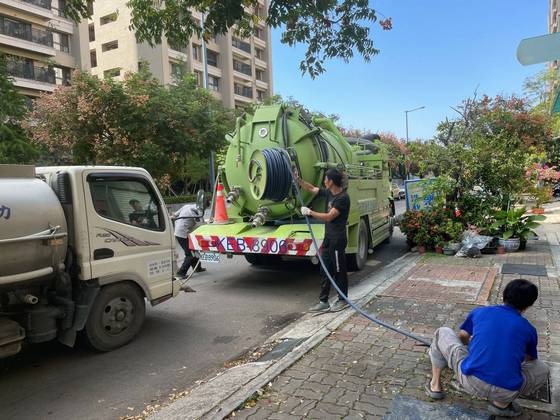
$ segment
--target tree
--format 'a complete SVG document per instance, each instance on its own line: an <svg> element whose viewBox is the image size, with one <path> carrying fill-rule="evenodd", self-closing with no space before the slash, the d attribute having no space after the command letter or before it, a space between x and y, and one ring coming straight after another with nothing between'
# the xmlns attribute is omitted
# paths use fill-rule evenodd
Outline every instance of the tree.
<svg viewBox="0 0 560 420"><path fill-rule="evenodd" d="M7 70L7 62L4 56L0 54L0 163L29 163L36 157L37 151L30 143L24 131L20 125L21 120L27 112L24 96L19 93L15 88Z"/></svg>
<svg viewBox="0 0 560 420"><path fill-rule="evenodd" d="M527 101L515 96L507 97L498 96L494 98L484 96L480 99L475 98L464 101L456 110L459 117L453 120L446 119L439 125L434 139L418 149L411 147L411 159L420 163L420 170L425 173L430 170L436 175L443 175L454 180L454 189L449 199L468 207L467 203L481 202L481 197L473 197L473 191L483 191L484 199L492 206L507 208L527 186L525 174L528 163L534 155L544 151L551 139L549 126L545 116L532 113Z"/></svg>
<svg viewBox="0 0 560 420"><path fill-rule="evenodd" d="M324 64L327 59L340 58L346 61L350 60L357 51L367 62L380 51L375 48L371 35L371 25L378 20L378 13L369 6L368 0L323 0L309 1L277 0L269 2L268 14L265 18L258 8L258 0L207 1L203 0L168 0L164 1L142 0L129 0L128 5L131 9L131 25L139 41L145 41L152 45L160 43L163 35L174 45L186 45L193 33L206 38L216 34L222 34L234 26L241 36L255 34L261 22L273 28L283 28L281 42L291 46L298 44L307 44L307 50L300 64L301 71L315 77L325 71ZM76 21L90 16L86 0L66 1L66 14ZM382 30L389 30L393 27L390 17L379 21ZM205 17L203 22L194 18L193 12L199 12Z"/></svg>
<svg viewBox="0 0 560 420"><path fill-rule="evenodd" d="M145 69L138 73L126 75L124 81L102 80L83 72L74 72L72 85L58 87L52 94L43 96L35 102L35 107L28 120L27 126L34 142L47 148L54 163L67 164L95 164L128 165L144 167L164 186L168 186L172 179L186 179L190 162L199 160L224 144L224 135L234 127L234 110L225 109L208 91L198 88L193 76L189 75L168 88L164 87Z"/></svg>

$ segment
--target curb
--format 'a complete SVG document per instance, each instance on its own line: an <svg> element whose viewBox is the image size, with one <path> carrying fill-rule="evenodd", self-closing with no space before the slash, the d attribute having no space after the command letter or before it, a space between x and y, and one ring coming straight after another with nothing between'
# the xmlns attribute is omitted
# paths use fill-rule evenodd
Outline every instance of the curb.
<svg viewBox="0 0 560 420"><path fill-rule="evenodd" d="M306 315L269 338L264 344L290 339L304 339L304 341L278 360L265 362L251 362L229 369L191 390L187 396L172 403L150 416L151 420L184 419L223 419L259 390L273 380L321 342L354 314L353 309L349 308L338 313L328 313L318 316ZM359 306L364 306L414 266L420 258L417 254L407 253L365 279L361 283L350 290L349 297Z"/></svg>

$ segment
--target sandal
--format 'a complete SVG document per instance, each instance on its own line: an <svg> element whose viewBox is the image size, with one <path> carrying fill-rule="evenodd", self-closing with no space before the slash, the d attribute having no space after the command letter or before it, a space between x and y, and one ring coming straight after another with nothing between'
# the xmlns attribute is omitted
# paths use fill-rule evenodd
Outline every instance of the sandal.
<svg viewBox="0 0 560 420"><path fill-rule="evenodd" d="M511 418L520 416L522 413L521 407L517 403L513 402L509 403L506 407L502 408L497 406L493 401L488 407L488 411L494 416L505 417Z"/></svg>
<svg viewBox="0 0 560 420"><path fill-rule="evenodd" d="M431 389L431 385L429 381L425 386L425 391L427 396L433 400L441 400L445 398L445 393L442 391L434 391Z"/></svg>

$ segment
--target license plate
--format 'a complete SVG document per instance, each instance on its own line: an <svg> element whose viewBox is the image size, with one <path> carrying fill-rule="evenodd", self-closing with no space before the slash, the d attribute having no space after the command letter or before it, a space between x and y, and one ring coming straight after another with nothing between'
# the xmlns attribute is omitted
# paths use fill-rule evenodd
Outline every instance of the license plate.
<svg viewBox="0 0 560 420"><path fill-rule="evenodd" d="M220 261L220 255L219 253L207 252L200 252L200 260L207 263L219 263Z"/></svg>

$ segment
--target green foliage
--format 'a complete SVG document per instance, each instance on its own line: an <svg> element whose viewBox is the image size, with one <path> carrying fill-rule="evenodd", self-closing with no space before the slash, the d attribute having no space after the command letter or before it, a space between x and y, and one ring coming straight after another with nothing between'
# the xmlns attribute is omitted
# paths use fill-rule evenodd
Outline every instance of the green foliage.
<svg viewBox="0 0 560 420"><path fill-rule="evenodd" d="M20 124L27 111L25 104L25 98L14 87L11 77L8 75L6 58L0 53L0 164L17 163L30 163L37 155L37 149L31 145L25 133Z"/></svg>
<svg viewBox="0 0 560 420"><path fill-rule="evenodd" d="M195 202L197 197L196 194L191 194L187 195L167 196L163 197L163 199L164 203L169 205L170 204L174 204L191 203Z"/></svg>
<svg viewBox="0 0 560 420"><path fill-rule="evenodd" d="M495 221L492 227L497 233L501 235L503 239L518 238L525 241L530 237L536 235L533 229L537 228L541 224L537 222L540 221L545 220L545 216L539 215L528 215L525 208L518 209L513 209L498 211L495 215Z"/></svg>
<svg viewBox="0 0 560 420"><path fill-rule="evenodd" d="M429 142L409 145L411 161L420 162L419 169L421 174L443 175L454 180L456 184L453 192L448 195L448 200L456 204L462 209L463 199L470 200L475 190L482 190L488 203L505 209L518 199L527 186L525 174L526 162L531 155L545 149L550 142L550 131L546 118L542 115L532 114L528 105L525 101L514 96L506 98L499 96L492 98L484 96L480 99L467 100L456 110L461 117L454 120L446 120L439 125L436 137Z"/></svg>
<svg viewBox="0 0 560 420"><path fill-rule="evenodd" d="M131 9L131 28L135 31L138 40L147 42L151 45L159 44L164 35L174 45L187 45L190 38L194 33L207 39L215 34L224 34L231 28L235 28L240 37L247 37L256 33L261 23L273 28L283 28L281 42L290 46L306 44L307 50L300 64L301 71L315 77L325 71L324 65L326 60L333 58L340 58L348 62L357 53L368 61L379 52L375 47L371 37L372 25L378 18L376 13L367 0L327 0L294 2L290 0L279 0L268 2L268 15L256 12L257 0L212 1L198 0L168 0L164 1L142 0L129 0L128 5ZM68 16L75 20L89 16L86 0L67 0L65 9ZM392 26L391 18L378 21L382 30L390 30ZM203 23L193 17L193 12L200 12L205 18Z"/></svg>
<svg viewBox="0 0 560 420"><path fill-rule="evenodd" d="M462 235L463 227L461 223L454 220L450 210L441 208L431 208L433 209L415 210L410 210L405 213L399 226L401 231L406 235L409 242L425 246L428 248L432 248L443 241L448 241L454 239L458 236Z"/></svg>
<svg viewBox="0 0 560 420"><path fill-rule="evenodd" d="M138 73L126 75L124 81L102 80L79 71L74 74L71 86L58 88L53 94L44 96L37 101L28 121L27 127L34 142L47 148L50 154L50 159L56 163L126 165L146 168L158 181L162 187L167 187L172 179L193 179L197 170L204 167L201 157L208 156L210 151L221 147L225 141L223 136L234 127L234 111L226 109L206 90L198 88L192 75L188 75L167 88L163 86L145 68Z"/></svg>

